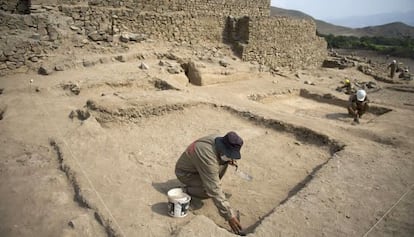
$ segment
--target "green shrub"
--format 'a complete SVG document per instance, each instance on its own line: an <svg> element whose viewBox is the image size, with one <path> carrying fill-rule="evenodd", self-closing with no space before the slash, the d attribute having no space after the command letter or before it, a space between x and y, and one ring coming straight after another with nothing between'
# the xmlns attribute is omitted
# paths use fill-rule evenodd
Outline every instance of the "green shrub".
<svg viewBox="0 0 414 237"><path fill-rule="evenodd" d="M370 37L364 36L365 37L345 36L335 36L331 34L327 35L318 34L319 36L324 37L327 42L328 48L351 49L358 49L373 50L383 54L387 54L391 56L401 57L412 58L414 59L414 40L407 36L399 38L374 37Z"/></svg>

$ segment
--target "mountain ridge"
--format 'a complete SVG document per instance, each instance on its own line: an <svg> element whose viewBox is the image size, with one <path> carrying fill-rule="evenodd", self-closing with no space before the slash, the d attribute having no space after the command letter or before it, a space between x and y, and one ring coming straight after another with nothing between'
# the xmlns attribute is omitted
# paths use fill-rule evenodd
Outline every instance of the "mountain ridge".
<svg viewBox="0 0 414 237"><path fill-rule="evenodd" d="M280 8L275 7L271 7L271 16L281 16L302 19L312 20L316 23L317 31L321 34L327 35L331 34L336 36L341 35L346 36L350 36L363 37L361 36L377 37L398 38L407 37L414 38L414 27L413 27L401 22L393 22L381 25L363 27L359 28L352 28L344 26L335 25L321 20L316 19L309 15L300 11Z"/></svg>
<svg viewBox="0 0 414 237"><path fill-rule="evenodd" d="M401 22L405 24L410 26L414 26L414 10L410 10L406 11L386 13L382 13L365 16L352 16L348 17L336 18L326 19L325 21L332 23L332 24L344 26L352 28L362 28L368 26L376 26L386 24L392 22Z"/></svg>

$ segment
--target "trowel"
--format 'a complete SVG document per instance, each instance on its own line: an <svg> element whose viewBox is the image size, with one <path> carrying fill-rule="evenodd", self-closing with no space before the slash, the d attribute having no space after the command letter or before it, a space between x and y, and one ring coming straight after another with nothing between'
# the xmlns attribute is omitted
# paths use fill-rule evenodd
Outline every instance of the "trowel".
<svg viewBox="0 0 414 237"><path fill-rule="evenodd" d="M236 164L233 165L236 167L235 171L238 176L243 179L247 181L252 181L253 179L253 177L247 173L238 169L238 165Z"/></svg>

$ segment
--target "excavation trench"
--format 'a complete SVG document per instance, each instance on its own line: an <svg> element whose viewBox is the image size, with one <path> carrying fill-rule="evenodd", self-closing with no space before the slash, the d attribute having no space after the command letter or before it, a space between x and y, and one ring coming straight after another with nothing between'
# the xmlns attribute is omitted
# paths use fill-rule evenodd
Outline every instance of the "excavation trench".
<svg viewBox="0 0 414 237"><path fill-rule="evenodd" d="M188 144L199 137L209 134L222 134L231 130L237 131L245 140L239 165L239 169L253 177L252 181L240 178L231 166L222 181L224 192L232 194L229 200L233 208L238 211L246 233L250 233L276 208L305 187L311 181L314 174L330 160L333 154L345 147L341 143L305 127L298 127L285 122L256 115L248 111L240 111L231 107L205 103L185 103L129 105L109 106L103 102L89 101L87 107L92 116L68 138L70 147L75 147L74 156L81 156L80 165L86 169L97 190L126 235L134 236L138 233L146 233L156 226L164 235L173 235L175 230L183 226L195 215L205 215L221 227L229 229L227 222L219 216L217 209L211 200L205 200L202 209L192 211L186 218L178 220L167 215L167 201L166 192L180 184L176 179L174 173L175 162ZM119 234L108 215L97 210L99 218L107 230L108 235L113 236ZM88 207L96 206L97 199L77 198ZM94 139L82 139L94 133ZM64 155L59 155L61 162L65 165ZM78 168L69 166L69 171ZM83 177L72 178L68 176L73 181ZM81 195L83 191L76 191L77 195ZM88 188L75 186L80 190Z"/></svg>
<svg viewBox="0 0 414 237"><path fill-rule="evenodd" d="M352 123L352 117L348 115L347 109L348 101L337 97L331 94L323 94L313 93L305 89L299 90L289 90L290 93L272 93L260 95L251 95L249 98L260 103L265 104L280 111L283 111L288 114L299 117L303 117L311 119L316 119L346 123ZM365 123L385 114L392 111L391 109L371 104L368 111L364 116L362 123Z"/></svg>
<svg viewBox="0 0 414 237"><path fill-rule="evenodd" d="M318 95L320 94L312 93L307 90L301 89L299 95L304 98L308 99L313 100L320 103L324 103L337 106L338 107L345 108L349 105L347 100L343 100L334 96L330 94ZM367 113L368 113L372 114L376 116L380 116L384 114L392 111L391 109L379 106L371 105L370 106L370 107Z"/></svg>

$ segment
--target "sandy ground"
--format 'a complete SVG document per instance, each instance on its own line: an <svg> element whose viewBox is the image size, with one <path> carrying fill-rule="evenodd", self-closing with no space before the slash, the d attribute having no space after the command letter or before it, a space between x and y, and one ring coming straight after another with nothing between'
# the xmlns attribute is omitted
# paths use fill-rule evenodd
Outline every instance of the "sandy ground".
<svg viewBox="0 0 414 237"><path fill-rule="evenodd" d="M346 78L356 78L364 83L375 79L357 71L355 67L342 70L321 68L294 72L282 71L275 75L260 71L257 65L227 58L231 68L244 73L230 75L228 81L201 87L189 84L184 72L173 74L167 73L155 51L165 52L174 47L166 45L148 47L144 43L133 50L149 55L143 59L132 59L125 62L112 61L87 68L76 68L46 76L29 73L0 78L0 111L2 115L0 122L0 236L231 236L228 225L219 215L211 200L205 200L202 208L190 211L186 217L174 218L167 215L167 191L180 185L174 175L175 162L188 144L199 137L214 133L224 134L232 130L237 132L245 139L239 169L251 176L251 181L231 167L223 181L224 192L231 194L230 202L234 209L239 210L242 225L249 236L414 236L414 162L413 148L414 88L412 82L397 84L377 83L380 89L368 94L374 109L362 118L361 124L354 124L343 106L348 96L334 90ZM221 74L212 69L211 80L223 81ZM186 57L192 52L175 49L176 54ZM171 85L170 90L156 85L157 80ZM80 88L80 94L72 93L73 84ZM148 70L139 69L141 61L149 66ZM206 68L219 59L210 60ZM161 59L174 64L175 60Z"/></svg>

